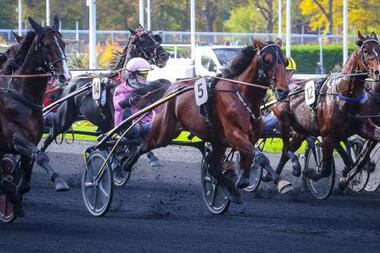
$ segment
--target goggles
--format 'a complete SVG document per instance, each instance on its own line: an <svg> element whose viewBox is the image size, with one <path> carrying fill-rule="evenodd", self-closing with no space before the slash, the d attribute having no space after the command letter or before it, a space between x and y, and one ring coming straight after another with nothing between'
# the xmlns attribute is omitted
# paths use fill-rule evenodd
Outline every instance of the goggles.
<svg viewBox="0 0 380 253"><path fill-rule="evenodd" d="M141 70L135 71L135 75L136 74L143 77L147 77L147 76L149 72L149 70L147 69L145 70Z"/></svg>

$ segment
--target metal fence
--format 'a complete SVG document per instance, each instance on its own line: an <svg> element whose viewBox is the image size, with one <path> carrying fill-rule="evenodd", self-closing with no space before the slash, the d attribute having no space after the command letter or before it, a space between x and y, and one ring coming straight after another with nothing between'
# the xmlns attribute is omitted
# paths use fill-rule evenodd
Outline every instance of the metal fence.
<svg viewBox="0 0 380 253"><path fill-rule="evenodd" d="M232 44L246 43L250 41L252 37L262 40L273 40L279 36L274 33L236 33L214 32L195 32L196 42L199 44L223 44L228 41ZM154 31L161 35L164 44L190 44L190 32L176 31ZM110 41L125 42L129 35L129 31L107 30L97 30L97 41L100 42ZM89 37L88 30L60 30L66 40L71 41L80 41L83 43L87 43ZM292 44L317 44L320 37L318 34L291 34ZM10 29L0 29L0 42L13 42L13 37ZM342 43L342 35L323 35L324 39L329 41L329 43L334 43L338 44ZM354 35L348 36L352 42L357 36ZM285 40L285 35L283 35L281 39ZM26 29L22 32L25 33Z"/></svg>
<svg viewBox="0 0 380 253"><path fill-rule="evenodd" d="M278 34L270 33L249 33L197 32L195 34L197 45L220 45L228 43L232 45L243 45L250 42L253 37L264 41L273 40L278 37ZM66 52L71 61L71 67L76 68L84 67L83 60L82 65L78 62L82 59L88 57L88 44L89 34L88 30L60 30L67 43ZM191 41L190 36L190 32L176 31L156 31L154 32L161 35L165 49L171 53L172 57L176 58L178 57L182 58L191 57L190 46ZM342 35L325 35L321 36L317 34L291 34L291 45L312 44L343 44L343 39ZM116 42L123 48L130 34L128 31L108 30L97 30L97 42L104 45L107 41ZM0 44L8 43L9 45L14 39L10 29L0 29ZM349 35L349 43L353 43L357 35ZM285 42L285 33L282 38ZM102 49L96 53L101 54ZM26 33L25 29L22 33Z"/></svg>

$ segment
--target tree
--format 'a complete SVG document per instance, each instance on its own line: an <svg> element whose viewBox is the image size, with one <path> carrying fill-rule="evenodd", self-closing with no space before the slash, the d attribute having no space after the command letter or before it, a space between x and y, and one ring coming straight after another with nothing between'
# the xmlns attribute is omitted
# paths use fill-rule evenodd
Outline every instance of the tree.
<svg viewBox="0 0 380 253"><path fill-rule="evenodd" d="M342 1L326 0L302 0L300 6L301 12L303 15L307 15L310 19L310 25L312 29L316 30L321 27L326 32L332 33L334 26L334 21L337 13L342 12Z"/></svg>
<svg viewBox="0 0 380 253"><path fill-rule="evenodd" d="M278 21L278 1L268 0L254 0L254 3L256 7L266 22L266 32L272 33L273 31L274 26Z"/></svg>
<svg viewBox="0 0 380 253"><path fill-rule="evenodd" d="M233 9L231 12L230 18L225 22L226 27L231 31L242 32L265 32L272 33L277 25L278 21L278 1L268 0L250 0Z"/></svg>
<svg viewBox="0 0 380 253"><path fill-rule="evenodd" d="M212 0L205 0L205 5L203 13L204 13L207 21L207 31L209 32L213 32L214 30L214 24L218 15L218 0L210 1Z"/></svg>
<svg viewBox="0 0 380 253"><path fill-rule="evenodd" d="M342 1L326 0L301 0L300 7L301 13L307 17L310 26L313 30L317 30L318 28L322 28L324 32L335 33L340 33L342 30L343 15L342 14L343 5ZM379 28L380 26L380 19L378 15L378 11L380 7L380 4L378 0L365 0L355 1L351 0L348 7L349 17L349 28L353 34L357 30L361 30L365 32L370 32Z"/></svg>

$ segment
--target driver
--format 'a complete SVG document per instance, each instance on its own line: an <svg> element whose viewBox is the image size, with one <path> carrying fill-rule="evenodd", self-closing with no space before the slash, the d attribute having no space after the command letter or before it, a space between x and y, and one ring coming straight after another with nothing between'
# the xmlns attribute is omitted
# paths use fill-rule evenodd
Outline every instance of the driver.
<svg viewBox="0 0 380 253"><path fill-rule="evenodd" d="M276 116L271 112L268 112L263 118L263 131L265 135L270 136L274 134L279 134L278 124L278 120ZM294 74L296 70L296 63L294 59L290 57L287 57L288 61L285 72L286 72L286 76L288 81L289 89L292 90L296 88L297 87L296 83L292 82L295 81L292 79Z"/></svg>
<svg viewBox="0 0 380 253"><path fill-rule="evenodd" d="M117 86L114 93L113 100L114 107L115 111L114 118L114 125L115 127L121 123L122 121L141 109L135 105L135 101L136 97L132 95L132 91L145 85L147 85L146 80L148 74L151 69L150 65L145 59L138 57L130 59L126 66L127 76L126 81ZM151 125L153 114L153 112L150 112L139 122L135 124L128 135L129 138L133 138L144 137L147 133ZM160 166L160 163L158 159L152 152L148 152L147 156L150 160L151 166Z"/></svg>

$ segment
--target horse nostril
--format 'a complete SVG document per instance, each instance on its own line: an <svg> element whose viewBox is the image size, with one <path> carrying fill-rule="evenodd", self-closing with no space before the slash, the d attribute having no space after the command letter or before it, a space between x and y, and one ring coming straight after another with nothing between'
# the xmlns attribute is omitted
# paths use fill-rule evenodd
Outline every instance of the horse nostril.
<svg viewBox="0 0 380 253"><path fill-rule="evenodd" d="M68 81L69 81L67 77L65 76L67 75L62 74L58 76L58 80L62 83L64 83Z"/></svg>

